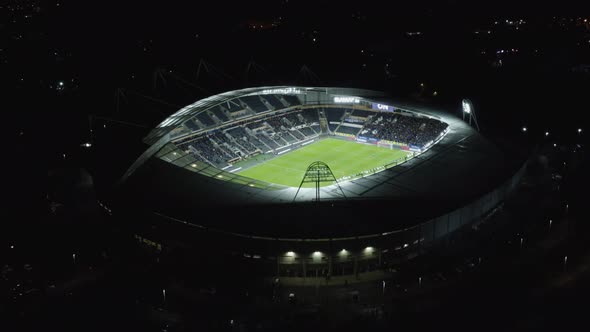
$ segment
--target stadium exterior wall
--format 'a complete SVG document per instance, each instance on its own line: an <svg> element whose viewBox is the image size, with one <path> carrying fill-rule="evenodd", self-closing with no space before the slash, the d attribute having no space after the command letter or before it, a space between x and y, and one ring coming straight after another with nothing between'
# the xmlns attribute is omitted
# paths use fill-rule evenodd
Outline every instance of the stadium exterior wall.
<svg viewBox="0 0 590 332"><path fill-rule="evenodd" d="M164 248L179 247L210 251L209 245L223 246L214 250L221 255L232 255L254 260L259 263L269 265L273 275L289 277L310 277L309 273L328 273L332 275L344 275L375 270L401 261L445 242L456 232L462 228L474 226L498 206L511 194L523 177L526 167L526 162L514 175L494 190L465 205L450 212L412 227L376 234L370 234L341 238L300 239L294 238L277 238L249 235L218 230L198 225L157 213L157 218L180 228L169 238L161 231L154 234L144 235L158 243L162 243ZM194 231L186 232L187 228Z"/></svg>

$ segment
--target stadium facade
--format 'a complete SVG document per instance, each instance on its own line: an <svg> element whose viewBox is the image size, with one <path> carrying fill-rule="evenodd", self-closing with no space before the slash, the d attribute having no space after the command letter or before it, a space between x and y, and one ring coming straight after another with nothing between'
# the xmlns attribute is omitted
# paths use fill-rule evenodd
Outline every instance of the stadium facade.
<svg viewBox="0 0 590 332"><path fill-rule="evenodd" d="M341 88L275 86L237 90L205 98L180 110L160 123L144 140L148 147L123 176L112 207L125 219L137 221L136 238L141 242L153 245L156 250L179 247L201 250L215 246L215 254L246 260L262 267L270 275L295 278L357 274L387 267L416 253L445 242L460 230L477 224L503 202L524 175L524 160L513 160L456 116L434 110L403 106L387 100L384 94L375 91ZM312 188L302 188L293 202L298 188L241 176L241 170L302 148L328 137L363 144L406 151L408 157L338 179L338 185L331 184L321 188L321 201L315 201L316 191Z"/></svg>

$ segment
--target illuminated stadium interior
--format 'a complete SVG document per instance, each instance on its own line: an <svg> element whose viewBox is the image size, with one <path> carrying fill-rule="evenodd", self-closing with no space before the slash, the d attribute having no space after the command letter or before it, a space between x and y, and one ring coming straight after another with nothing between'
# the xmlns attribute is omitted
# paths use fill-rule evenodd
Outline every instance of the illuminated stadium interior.
<svg viewBox="0 0 590 332"><path fill-rule="evenodd" d="M269 87L238 90L206 98L182 109L165 120L145 138L145 142L163 147L154 155L163 160L192 171L220 180L246 184L250 187L277 189L288 187L298 187L308 165L318 160L327 163L332 169L338 182L361 178L401 164L424 152L443 138L447 132L448 124L437 117L374 101L364 95L379 97L377 92L362 90L335 88ZM334 183L323 183L328 186Z"/></svg>

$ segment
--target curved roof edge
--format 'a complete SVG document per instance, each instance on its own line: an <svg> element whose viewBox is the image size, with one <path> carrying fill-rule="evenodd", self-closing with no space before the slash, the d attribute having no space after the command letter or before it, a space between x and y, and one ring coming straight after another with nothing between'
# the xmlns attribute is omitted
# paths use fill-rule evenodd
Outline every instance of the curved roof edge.
<svg viewBox="0 0 590 332"><path fill-rule="evenodd" d="M382 97L386 95L384 92L372 90L354 88L338 87L313 87L291 86L266 86L262 87L254 87L231 91L226 92L201 99L192 104L186 106L165 119L144 138L144 142L151 145L129 168L120 179L121 182L128 178L134 171L166 144L171 140L170 132L201 111L208 109L212 107L239 97L254 94L301 94L305 95L308 103L322 100L331 96L343 95L361 97Z"/></svg>

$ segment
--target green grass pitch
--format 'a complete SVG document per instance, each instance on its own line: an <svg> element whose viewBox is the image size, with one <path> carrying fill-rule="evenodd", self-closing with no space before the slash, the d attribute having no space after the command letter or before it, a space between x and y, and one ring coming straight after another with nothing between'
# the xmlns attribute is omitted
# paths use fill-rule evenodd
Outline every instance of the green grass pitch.
<svg viewBox="0 0 590 332"><path fill-rule="evenodd" d="M328 138L308 145L302 148L284 154L261 164L239 172L241 176L247 177L272 183L295 187L299 186L307 168L312 162L321 161L328 165L337 179L347 176L353 176L364 171L388 164L396 160L402 159L409 153L402 150L392 149L338 139ZM315 186L309 183L306 187Z"/></svg>

